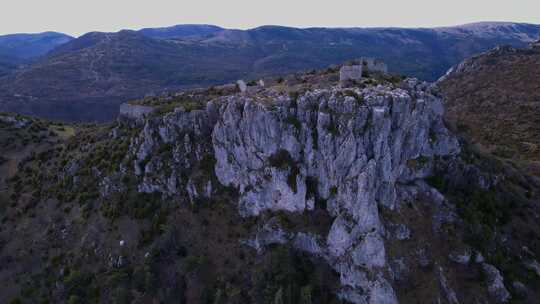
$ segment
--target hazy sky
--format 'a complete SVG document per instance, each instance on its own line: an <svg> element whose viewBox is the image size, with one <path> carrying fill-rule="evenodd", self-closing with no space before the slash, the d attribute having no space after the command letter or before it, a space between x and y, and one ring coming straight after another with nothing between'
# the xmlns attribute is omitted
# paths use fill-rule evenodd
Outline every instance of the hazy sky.
<svg viewBox="0 0 540 304"><path fill-rule="evenodd" d="M390 26L423 27L453 25L479 21L510 21L536 23L540 25L540 0L371 0L367 1L357 0L250 0L124 0L3 0L0 9L0 34L23 32L38 32L50 30L62 32L77 36L89 31L117 31L121 29L135 29L187 23L202 23L218 25L229 28L249 28L270 24L303 27L317 26L332 27L349 27Z"/></svg>

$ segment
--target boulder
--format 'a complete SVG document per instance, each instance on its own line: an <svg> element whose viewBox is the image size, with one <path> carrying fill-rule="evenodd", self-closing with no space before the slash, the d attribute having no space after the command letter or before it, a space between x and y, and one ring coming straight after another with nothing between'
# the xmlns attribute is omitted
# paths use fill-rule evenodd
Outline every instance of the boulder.
<svg viewBox="0 0 540 304"><path fill-rule="evenodd" d="M238 80L237 83L238 88L242 94L243 93L246 92L248 87L247 88L247 84L242 80Z"/></svg>

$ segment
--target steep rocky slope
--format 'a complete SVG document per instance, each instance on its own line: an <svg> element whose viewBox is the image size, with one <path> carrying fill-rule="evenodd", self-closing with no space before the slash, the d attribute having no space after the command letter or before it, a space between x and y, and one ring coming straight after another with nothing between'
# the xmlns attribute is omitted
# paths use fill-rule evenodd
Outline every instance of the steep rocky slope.
<svg viewBox="0 0 540 304"><path fill-rule="evenodd" d="M527 48L519 49L507 46L500 47L466 60L449 71L447 75L438 82L447 98L447 116L449 121L472 141L500 157L511 159L526 166L533 172L540 173L540 43L534 43Z"/></svg>
<svg viewBox="0 0 540 304"><path fill-rule="evenodd" d="M335 69L298 76L295 82L277 81L264 87L251 87L246 93L212 88L141 100L136 104L154 107L154 112L138 118L125 116L111 125L76 125L76 136L57 141L53 147L22 161L16 174L8 179L0 235L3 286L0 300L20 299L27 302L40 298L56 302L113 302L250 303L506 303L511 299L517 303L531 303L539 291L538 259L540 255L538 222L538 185L513 168L472 151L444 126L444 105L436 88L415 79L403 79L376 74L349 87L339 87Z"/></svg>
<svg viewBox="0 0 540 304"><path fill-rule="evenodd" d="M191 26L187 25L160 29L145 29L138 32L126 31L115 33L89 33L58 47L42 60L0 79L0 110L57 119L82 121L109 120L116 116L119 104L129 99L142 97L148 94L193 87L226 83L241 78L257 78L322 68L360 57L378 57L388 63L391 71L417 77L426 80L434 80L441 76L447 69L465 58L501 44L508 44L520 47L535 39L540 38L540 25L509 23L480 23L456 27L424 29L380 28L311 28L303 29L275 26L265 26L248 30L230 30L207 26Z"/></svg>

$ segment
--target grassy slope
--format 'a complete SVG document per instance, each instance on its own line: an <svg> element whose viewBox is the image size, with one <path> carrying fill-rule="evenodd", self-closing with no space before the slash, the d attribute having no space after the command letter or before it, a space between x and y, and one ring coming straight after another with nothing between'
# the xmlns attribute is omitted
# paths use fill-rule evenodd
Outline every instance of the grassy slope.
<svg viewBox="0 0 540 304"><path fill-rule="evenodd" d="M455 73L439 84L447 98L447 116L453 127L483 149L505 159L510 159L527 167L533 173L540 175L540 47L535 50L521 50L509 53L491 53L477 57L473 60L473 64L479 67L465 73Z"/></svg>

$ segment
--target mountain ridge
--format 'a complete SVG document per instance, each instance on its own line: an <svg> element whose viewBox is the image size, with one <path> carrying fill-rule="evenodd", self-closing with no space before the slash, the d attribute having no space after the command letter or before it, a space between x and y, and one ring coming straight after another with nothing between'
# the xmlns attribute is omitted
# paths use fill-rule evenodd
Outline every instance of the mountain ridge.
<svg viewBox="0 0 540 304"><path fill-rule="evenodd" d="M467 57L502 44L524 47L533 38L540 38L540 25L506 23L497 25L487 24L466 25L475 29L469 30L457 27L437 29L375 28L311 28L303 29L279 26L263 26L248 30L233 30L205 25L191 25L157 29L162 38L153 38L154 32L145 29L137 31L126 30L114 33L91 32L60 46L36 62L20 68L0 79L0 110L67 120L108 120L115 117L119 104L125 100L167 91L200 86L216 85L233 82L239 79L253 79L321 68L364 56L380 58L388 64L390 72L409 75L428 80L436 80L452 66ZM197 29L201 29L202 35L192 35ZM187 36L177 37L178 30ZM93 113L82 117L81 112ZM51 112L50 108L65 110ZM477 27L486 29L478 32Z"/></svg>
<svg viewBox="0 0 540 304"><path fill-rule="evenodd" d="M49 31L41 33L29 34L24 33L18 34L0 35L0 54L5 54L22 59L29 59L41 56L58 46L68 42L76 38L62 33Z"/></svg>
<svg viewBox="0 0 540 304"><path fill-rule="evenodd" d="M452 68L437 83L447 98L447 115L454 128L462 130L467 138L484 149L504 159L510 159L518 163L532 173L540 176L540 120L540 93L540 42L532 43L526 48L515 48L508 46L501 46L467 59Z"/></svg>

